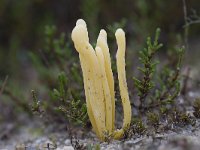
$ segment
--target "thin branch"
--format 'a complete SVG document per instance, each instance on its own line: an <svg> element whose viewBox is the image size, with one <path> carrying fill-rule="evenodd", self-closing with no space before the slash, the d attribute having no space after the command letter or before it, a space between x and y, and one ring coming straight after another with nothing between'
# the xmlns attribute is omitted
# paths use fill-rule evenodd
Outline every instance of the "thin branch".
<svg viewBox="0 0 200 150"><path fill-rule="evenodd" d="M182 0L183 4L183 8L184 16L185 23L187 23L187 10L186 1L184 0Z"/></svg>
<svg viewBox="0 0 200 150"><path fill-rule="evenodd" d="M186 24L182 27L186 28L190 26L191 25L195 24L199 24L200 22L200 20L193 20L189 22L186 23L188 24Z"/></svg>
<svg viewBox="0 0 200 150"><path fill-rule="evenodd" d="M186 26L184 29L184 38L186 50L187 52L189 47L188 41L189 27L190 26ZM186 1L184 0L182 0L183 4L183 9L184 17L185 25L184 26L188 24L187 18L188 20L187 14L187 10Z"/></svg>
<svg viewBox="0 0 200 150"><path fill-rule="evenodd" d="M0 97L2 95L4 90L7 83L8 77L8 75L7 75L4 80L4 81L0 90Z"/></svg>
<svg viewBox="0 0 200 150"><path fill-rule="evenodd" d="M189 78L191 72L191 68L189 67L185 68L188 69L186 71L186 75L185 73L183 81L183 86L181 92L184 96L185 95L188 88L188 84L189 80L190 76Z"/></svg>
<svg viewBox="0 0 200 150"><path fill-rule="evenodd" d="M46 64L48 68L50 68L50 64L48 60L40 48L39 51L39 52L42 58L43 61L44 59L45 66Z"/></svg>
<svg viewBox="0 0 200 150"><path fill-rule="evenodd" d="M22 101L22 100L14 95L11 91L6 88L4 90L4 94L10 97L13 101L14 102L18 105L17 106L21 107L23 109L27 112L31 112L31 111L27 103Z"/></svg>

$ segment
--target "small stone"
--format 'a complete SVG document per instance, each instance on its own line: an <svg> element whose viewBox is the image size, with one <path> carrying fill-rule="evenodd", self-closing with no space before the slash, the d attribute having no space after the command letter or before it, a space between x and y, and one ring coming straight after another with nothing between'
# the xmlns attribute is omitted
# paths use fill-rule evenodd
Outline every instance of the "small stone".
<svg viewBox="0 0 200 150"><path fill-rule="evenodd" d="M26 148L25 144L18 144L15 146L15 150L25 150Z"/></svg>
<svg viewBox="0 0 200 150"><path fill-rule="evenodd" d="M62 148L58 148L55 150L73 150L75 149L71 146L65 146Z"/></svg>
<svg viewBox="0 0 200 150"><path fill-rule="evenodd" d="M45 143L40 145L41 148L48 149L54 149L58 146L57 145L50 141L46 141Z"/></svg>
<svg viewBox="0 0 200 150"><path fill-rule="evenodd" d="M68 139L67 140L66 139L64 143L66 144L64 145L70 145L71 143L72 142Z"/></svg>

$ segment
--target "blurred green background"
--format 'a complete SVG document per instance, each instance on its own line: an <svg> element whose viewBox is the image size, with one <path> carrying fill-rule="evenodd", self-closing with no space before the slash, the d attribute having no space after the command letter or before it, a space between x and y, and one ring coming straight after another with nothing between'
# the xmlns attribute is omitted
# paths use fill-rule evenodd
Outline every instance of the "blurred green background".
<svg viewBox="0 0 200 150"><path fill-rule="evenodd" d="M96 37L100 28L105 28L115 22L121 22L125 20L127 35L133 35L132 37L138 45L140 42L144 42L144 38L148 35L154 32L156 27L160 27L162 30L162 42L173 42L176 38L176 34L183 34L184 17L183 12L183 4L181 0L176 1L170 0L166 1L154 0L150 1L144 0L84 0L61 0L57 1L53 0L22 0L18 1L12 0L1 0L0 3L0 74L1 80L6 75L18 76L19 77L28 63L30 63L26 53L29 51L35 51L41 47L44 40L43 34L45 25L55 25L58 29L59 32L64 32L70 34L71 31L77 19L81 18L85 19L88 24L92 37ZM200 10L200 4L198 0L186 0L189 15L191 9ZM193 25L191 32L190 30L189 38L192 39L199 38L200 29L199 25Z"/></svg>

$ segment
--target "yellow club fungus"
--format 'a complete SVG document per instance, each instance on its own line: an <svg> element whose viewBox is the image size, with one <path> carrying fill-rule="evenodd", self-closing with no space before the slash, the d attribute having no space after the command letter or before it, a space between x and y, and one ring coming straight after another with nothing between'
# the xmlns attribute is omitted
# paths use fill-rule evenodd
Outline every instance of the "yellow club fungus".
<svg viewBox="0 0 200 150"><path fill-rule="evenodd" d="M85 21L79 18L72 32L71 36L74 43L75 48L79 54L80 61L83 74L85 94L86 98L87 109L90 121L93 127L94 131L101 140L105 140L107 133L115 139L119 139L124 135L124 130L128 128L130 124L131 120L131 107L129 99L127 84L126 80L125 65L125 53L126 45L125 34L122 29L118 29L115 34L117 42L118 48L116 57L117 59L117 66L119 85L123 108L124 113L123 128L116 131L114 126L115 118L115 97L114 84L113 73L111 67L111 62L109 50L107 42L107 34L105 30L101 30L98 37L97 42L95 50L89 42L87 27Z"/></svg>

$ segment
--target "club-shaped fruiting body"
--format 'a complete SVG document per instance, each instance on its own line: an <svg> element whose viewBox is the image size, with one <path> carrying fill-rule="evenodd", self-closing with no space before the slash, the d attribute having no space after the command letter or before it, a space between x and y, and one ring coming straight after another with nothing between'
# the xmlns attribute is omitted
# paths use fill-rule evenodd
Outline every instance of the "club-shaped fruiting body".
<svg viewBox="0 0 200 150"><path fill-rule="evenodd" d="M122 137L125 129L129 127L131 120L131 107L129 99L127 84L126 80L125 63L125 53L126 45L125 34L122 29L118 29L115 34L117 42L118 48L116 57L117 61L117 66L119 85L124 114L123 127L119 130L115 130L115 97L114 84L113 73L111 67L111 60L108 46L107 41L107 34L105 30L101 30L98 37L96 47L94 50L89 41L87 27L85 21L79 18L72 32L71 36L75 47L79 55L83 75L87 109L89 118L93 127L94 131L101 140L105 140L106 133L109 133L114 139L118 139Z"/></svg>

